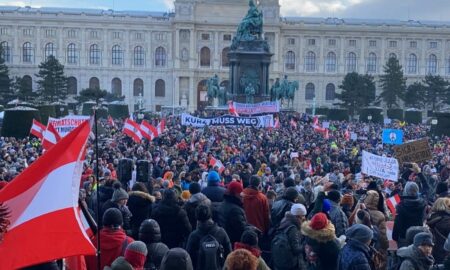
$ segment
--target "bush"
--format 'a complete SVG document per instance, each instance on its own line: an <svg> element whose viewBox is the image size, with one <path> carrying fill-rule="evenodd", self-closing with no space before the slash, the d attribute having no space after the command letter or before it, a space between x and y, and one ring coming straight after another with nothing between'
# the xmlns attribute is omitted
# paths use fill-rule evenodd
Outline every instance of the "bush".
<svg viewBox="0 0 450 270"><path fill-rule="evenodd" d="M433 134L438 136L442 135L449 136L450 134L450 113L448 112L437 112L436 111L435 116L437 120L437 125L432 125L432 132Z"/></svg>
<svg viewBox="0 0 450 270"><path fill-rule="evenodd" d="M361 122L370 122L382 124L384 123L383 109L378 107L367 107L360 110L360 116L359 118ZM371 120L367 119L369 118L370 115L372 118Z"/></svg>
<svg viewBox="0 0 450 270"><path fill-rule="evenodd" d="M82 113L80 114L85 115L93 115L93 111L92 108L97 104L94 102L86 102L82 104L82 111L81 109Z"/></svg>
<svg viewBox="0 0 450 270"><path fill-rule="evenodd" d="M24 138L29 135L32 124L33 118L41 122L40 114L38 110L33 108L19 106L17 107L5 110L5 114L4 116L1 135L7 137Z"/></svg>
<svg viewBox="0 0 450 270"><path fill-rule="evenodd" d="M108 111L112 118L125 118L129 116L129 110L128 105L124 104L109 104L108 107Z"/></svg>
<svg viewBox="0 0 450 270"><path fill-rule="evenodd" d="M49 117L53 117L53 118L57 117L56 112L55 105L41 105L40 107L39 105L39 110L41 117L42 123L45 125L47 125Z"/></svg>
<svg viewBox="0 0 450 270"><path fill-rule="evenodd" d="M349 119L349 113L347 109L332 108L328 110L328 120L335 121L348 121Z"/></svg>
<svg viewBox="0 0 450 270"><path fill-rule="evenodd" d="M405 116L404 120L408 123L413 124L418 124L422 123L422 111L416 110L409 110L405 111Z"/></svg>
<svg viewBox="0 0 450 270"><path fill-rule="evenodd" d="M401 109L388 109L387 112L387 117L390 119L394 119L402 121L404 120L404 111Z"/></svg>

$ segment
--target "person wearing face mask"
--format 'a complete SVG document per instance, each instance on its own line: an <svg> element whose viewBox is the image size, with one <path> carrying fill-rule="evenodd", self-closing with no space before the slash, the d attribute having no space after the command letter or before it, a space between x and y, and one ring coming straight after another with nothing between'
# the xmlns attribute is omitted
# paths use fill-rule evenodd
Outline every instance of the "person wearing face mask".
<svg viewBox="0 0 450 270"><path fill-rule="evenodd" d="M416 235L414 239L413 245L407 247L401 248L397 251L397 255L402 259L402 262L399 270L427 270L431 269L434 263L434 259L432 255L432 252L434 244L433 239L433 235L429 233L423 232Z"/></svg>

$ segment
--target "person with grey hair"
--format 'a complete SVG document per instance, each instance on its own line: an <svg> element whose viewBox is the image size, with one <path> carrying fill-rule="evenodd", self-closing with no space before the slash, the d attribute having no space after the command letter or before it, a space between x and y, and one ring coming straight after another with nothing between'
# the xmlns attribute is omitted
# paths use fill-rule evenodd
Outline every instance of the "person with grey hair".
<svg viewBox="0 0 450 270"><path fill-rule="evenodd" d="M397 243L398 247L402 247L406 246L406 232L409 227L414 226L422 226L426 216L426 203L423 199L418 196L419 190L419 186L414 182L410 181L406 183L404 190L402 197L401 195L401 200L397 207L396 211L397 215L395 217L393 230L392 237Z"/></svg>

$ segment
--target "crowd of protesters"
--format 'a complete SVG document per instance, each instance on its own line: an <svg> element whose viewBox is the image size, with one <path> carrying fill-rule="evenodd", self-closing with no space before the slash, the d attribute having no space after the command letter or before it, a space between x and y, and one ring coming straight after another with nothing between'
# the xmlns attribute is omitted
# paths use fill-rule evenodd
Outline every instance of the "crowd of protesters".
<svg viewBox="0 0 450 270"><path fill-rule="evenodd" d="M431 136L427 125L410 125L397 122L387 125L357 122L330 122L328 138L314 130L311 117L306 114L279 114L281 128L257 129L246 127L207 127L200 129L182 126L178 117L167 117L167 130L151 142L135 143L120 131L121 122L117 120L118 129L105 122L101 123L105 131L99 139L99 160L97 165L92 141L89 145L81 183L80 202L97 223L98 229L92 240L95 246L101 238L101 269L213 270L218 269L238 270L271 269L279 270L302 269L308 270L425 269L450 269L450 194L447 189L450 173L449 138ZM428 162L402 164L397 182L375 178L361 173L362 150L388 157L394 156L391 145L382 144L381 131L387 127L403 129L405 141L428 137L433 156ZM0 189L37 158L41 152L39 140L31 139L0 138ZM150 162L150 174L145 181L136 181L136 170L130 179L121 179L118 166L123 158L131 159L136 164L140 159ZM393 215L386 205L386 199L399 194L401 199ZM97 269L97 257L85 256L86 269ZM225 167L210 166L213 158L221 161ZM56 264L49 263L41 266L56 270ZM392 232L387 225L388 221L393 221ZM349 131L357 136L349 138Z"/></svg>

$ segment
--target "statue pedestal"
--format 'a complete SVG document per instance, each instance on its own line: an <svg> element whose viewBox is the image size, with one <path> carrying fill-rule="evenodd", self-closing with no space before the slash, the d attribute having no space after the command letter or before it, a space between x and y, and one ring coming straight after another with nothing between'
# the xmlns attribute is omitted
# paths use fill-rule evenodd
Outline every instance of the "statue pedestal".
<svg viewBox="0 0 450 270"><path fill-rule="evenodd" d="M218 98L214 98L213 101L213 107L218 107L219 105L219 99Z"/></svg>

